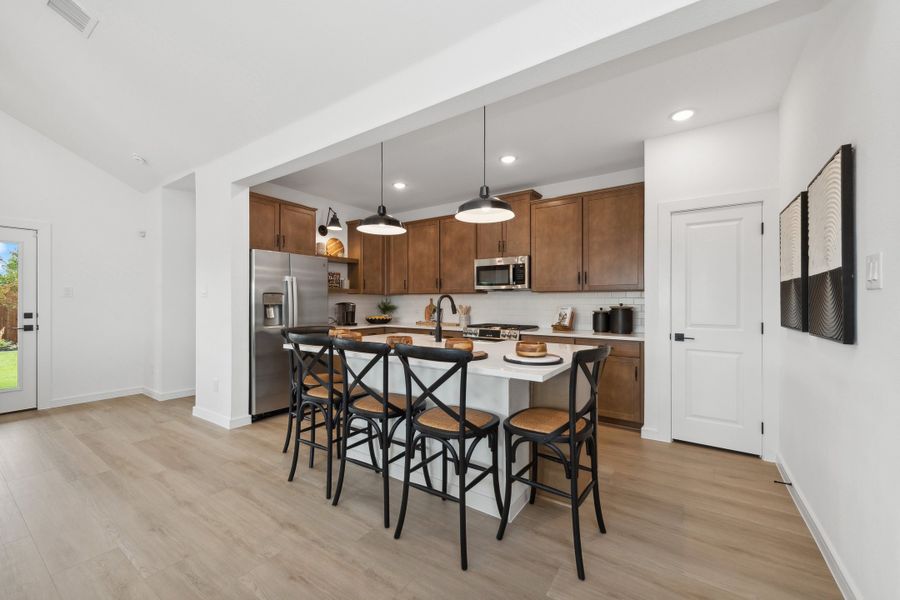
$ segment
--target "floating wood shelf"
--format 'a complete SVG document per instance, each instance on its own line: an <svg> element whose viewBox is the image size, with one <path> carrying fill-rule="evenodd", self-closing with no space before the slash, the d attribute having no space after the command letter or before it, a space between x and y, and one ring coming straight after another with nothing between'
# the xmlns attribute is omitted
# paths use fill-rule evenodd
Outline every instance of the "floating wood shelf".
<svg viewBox="0 0 900 600"><path fill-rule="evenodd" d="M344 257L332 256L324 256L330 262L348 264L358 264L359 259L355 258Z"/></svg>

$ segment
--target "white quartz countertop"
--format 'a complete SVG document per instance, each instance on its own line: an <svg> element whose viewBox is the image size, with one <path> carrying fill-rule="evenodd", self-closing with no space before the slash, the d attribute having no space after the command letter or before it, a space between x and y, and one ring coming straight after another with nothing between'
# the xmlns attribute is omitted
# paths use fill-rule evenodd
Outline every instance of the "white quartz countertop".
<svg viewBox="0 0 900 600"><path fill-rule="evenodd" d="M549 327L540 327L535 330L522 331L522 335L533 335L568 338L590 338L603 340L644 342L644 333L621 334L607 333L595 333L591 330L575 330L567 332L555 332ZM383 325L362 324L344 328L359 330L373 329L387 327L394 327L410 329L419 329L423 331L430 331L433 327L409 323L392 321ZM443 326L445 331L461 330L458 324L450 324L445 322Z"/></svg>
<svg viewBox="0 0 900 600"><path fill-rule="evenodd" d="M515 341L501 341L497 342L474 340L474 351L485 351L488 356L484 359L470 362L468 369L469 375L479 375L507 379L512 379L536 382L544 382L570 369L573 354L580 350L591 348L591 346L547 343L548 353L559 355L563 359L562 363L549 366L516 365L502 360L505 354L515 355ZM435 342L432 336L416 334L411 334L414 346L443 347L443 342ZM385 342L387 335L364 335L364 341ZM438 363L419 360L410 360L412 366L436 367ZM400 362L396 357L390 357L391 362ZM355 329L366 330L367 326L359 326ZM407 325L396 325L392 323L390 326L407 327ZM289 349L291 344L285 344L284 348ZM355 353L348 353L349 358Z"/></svg>

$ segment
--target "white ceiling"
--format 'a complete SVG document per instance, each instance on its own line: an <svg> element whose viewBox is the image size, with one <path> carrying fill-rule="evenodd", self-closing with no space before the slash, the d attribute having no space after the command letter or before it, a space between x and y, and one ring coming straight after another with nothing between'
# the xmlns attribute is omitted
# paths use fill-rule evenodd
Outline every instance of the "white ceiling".
<svg viewBox="0 0 900 600"><path fill-rule="evenodd" d="M634 71L627 65L598 68L488 106L487 176L493 192L497 193L641 166L643 162L643 140L776 108L808 35L811 17L803 16L722 42L722 31L708 37L715 42L670 58L658 56ZM385 204L394 213L466 199L476 195L481 182L481 111L475 111L385 142ZM379 192L378 146L374 146L278 179L274 182L313 195L364 208L376 206ZM685 123L674 123L667 117L684 106L696 109L696 117ZM503 154L515 154L519 159L508 167L497 160ZM407 183L407 188L397 192L390 184L399 180Z"/></svg>
<svg viewBox="0 0 900 600"><path fill-rule="evenodd" d="M232 0L77 0L90 14L99 16L100 24L87 40L40 0L5 0L0 3L0 109L139 189L147 189L233 150L406 67L542 0L456 0L451 3L408 0L353 1ZM149 163L143 167L131 159L132 152L143 156Z"/></svg>

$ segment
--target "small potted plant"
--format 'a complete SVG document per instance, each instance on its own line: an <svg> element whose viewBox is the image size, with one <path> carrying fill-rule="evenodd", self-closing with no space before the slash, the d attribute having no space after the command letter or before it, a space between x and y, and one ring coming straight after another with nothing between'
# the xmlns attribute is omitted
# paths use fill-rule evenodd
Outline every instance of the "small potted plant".
<svg viewBox="0 0 900 600"><path fill-rule="evenodd" d="M366 317L367 321L372 324L386 324L392 320L392 314L397 310L397 306L391 302L390 298L386 297L376 305L381 314L379 315Z"/></svg>

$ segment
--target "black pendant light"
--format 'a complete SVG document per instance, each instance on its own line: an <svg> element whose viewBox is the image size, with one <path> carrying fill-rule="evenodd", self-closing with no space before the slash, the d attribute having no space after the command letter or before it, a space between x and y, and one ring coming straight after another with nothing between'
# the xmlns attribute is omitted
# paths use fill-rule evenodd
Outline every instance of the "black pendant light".
<svg viewBox="0 0 900 600"><path fill-rule="evenodd" d="M483 184L480 189L479 196L460 205L454 217L458 220L470 223L493 223L506 221L512 219L515 215L509 203L495 196L490 196L490 190L486 183L486 107L483 107Z"/></svg>
<svg viewBox="0 0 900 600"><path fill-rule="evenodd" d="M383 141L381 144L381 201L377 210L377 214L367 217L361 221L357 227L357 231L364 233L378 235L398 235L406 233L406 229L400 220L386 213L386 209L383 202L384 186L384 164Z"/></svg>

